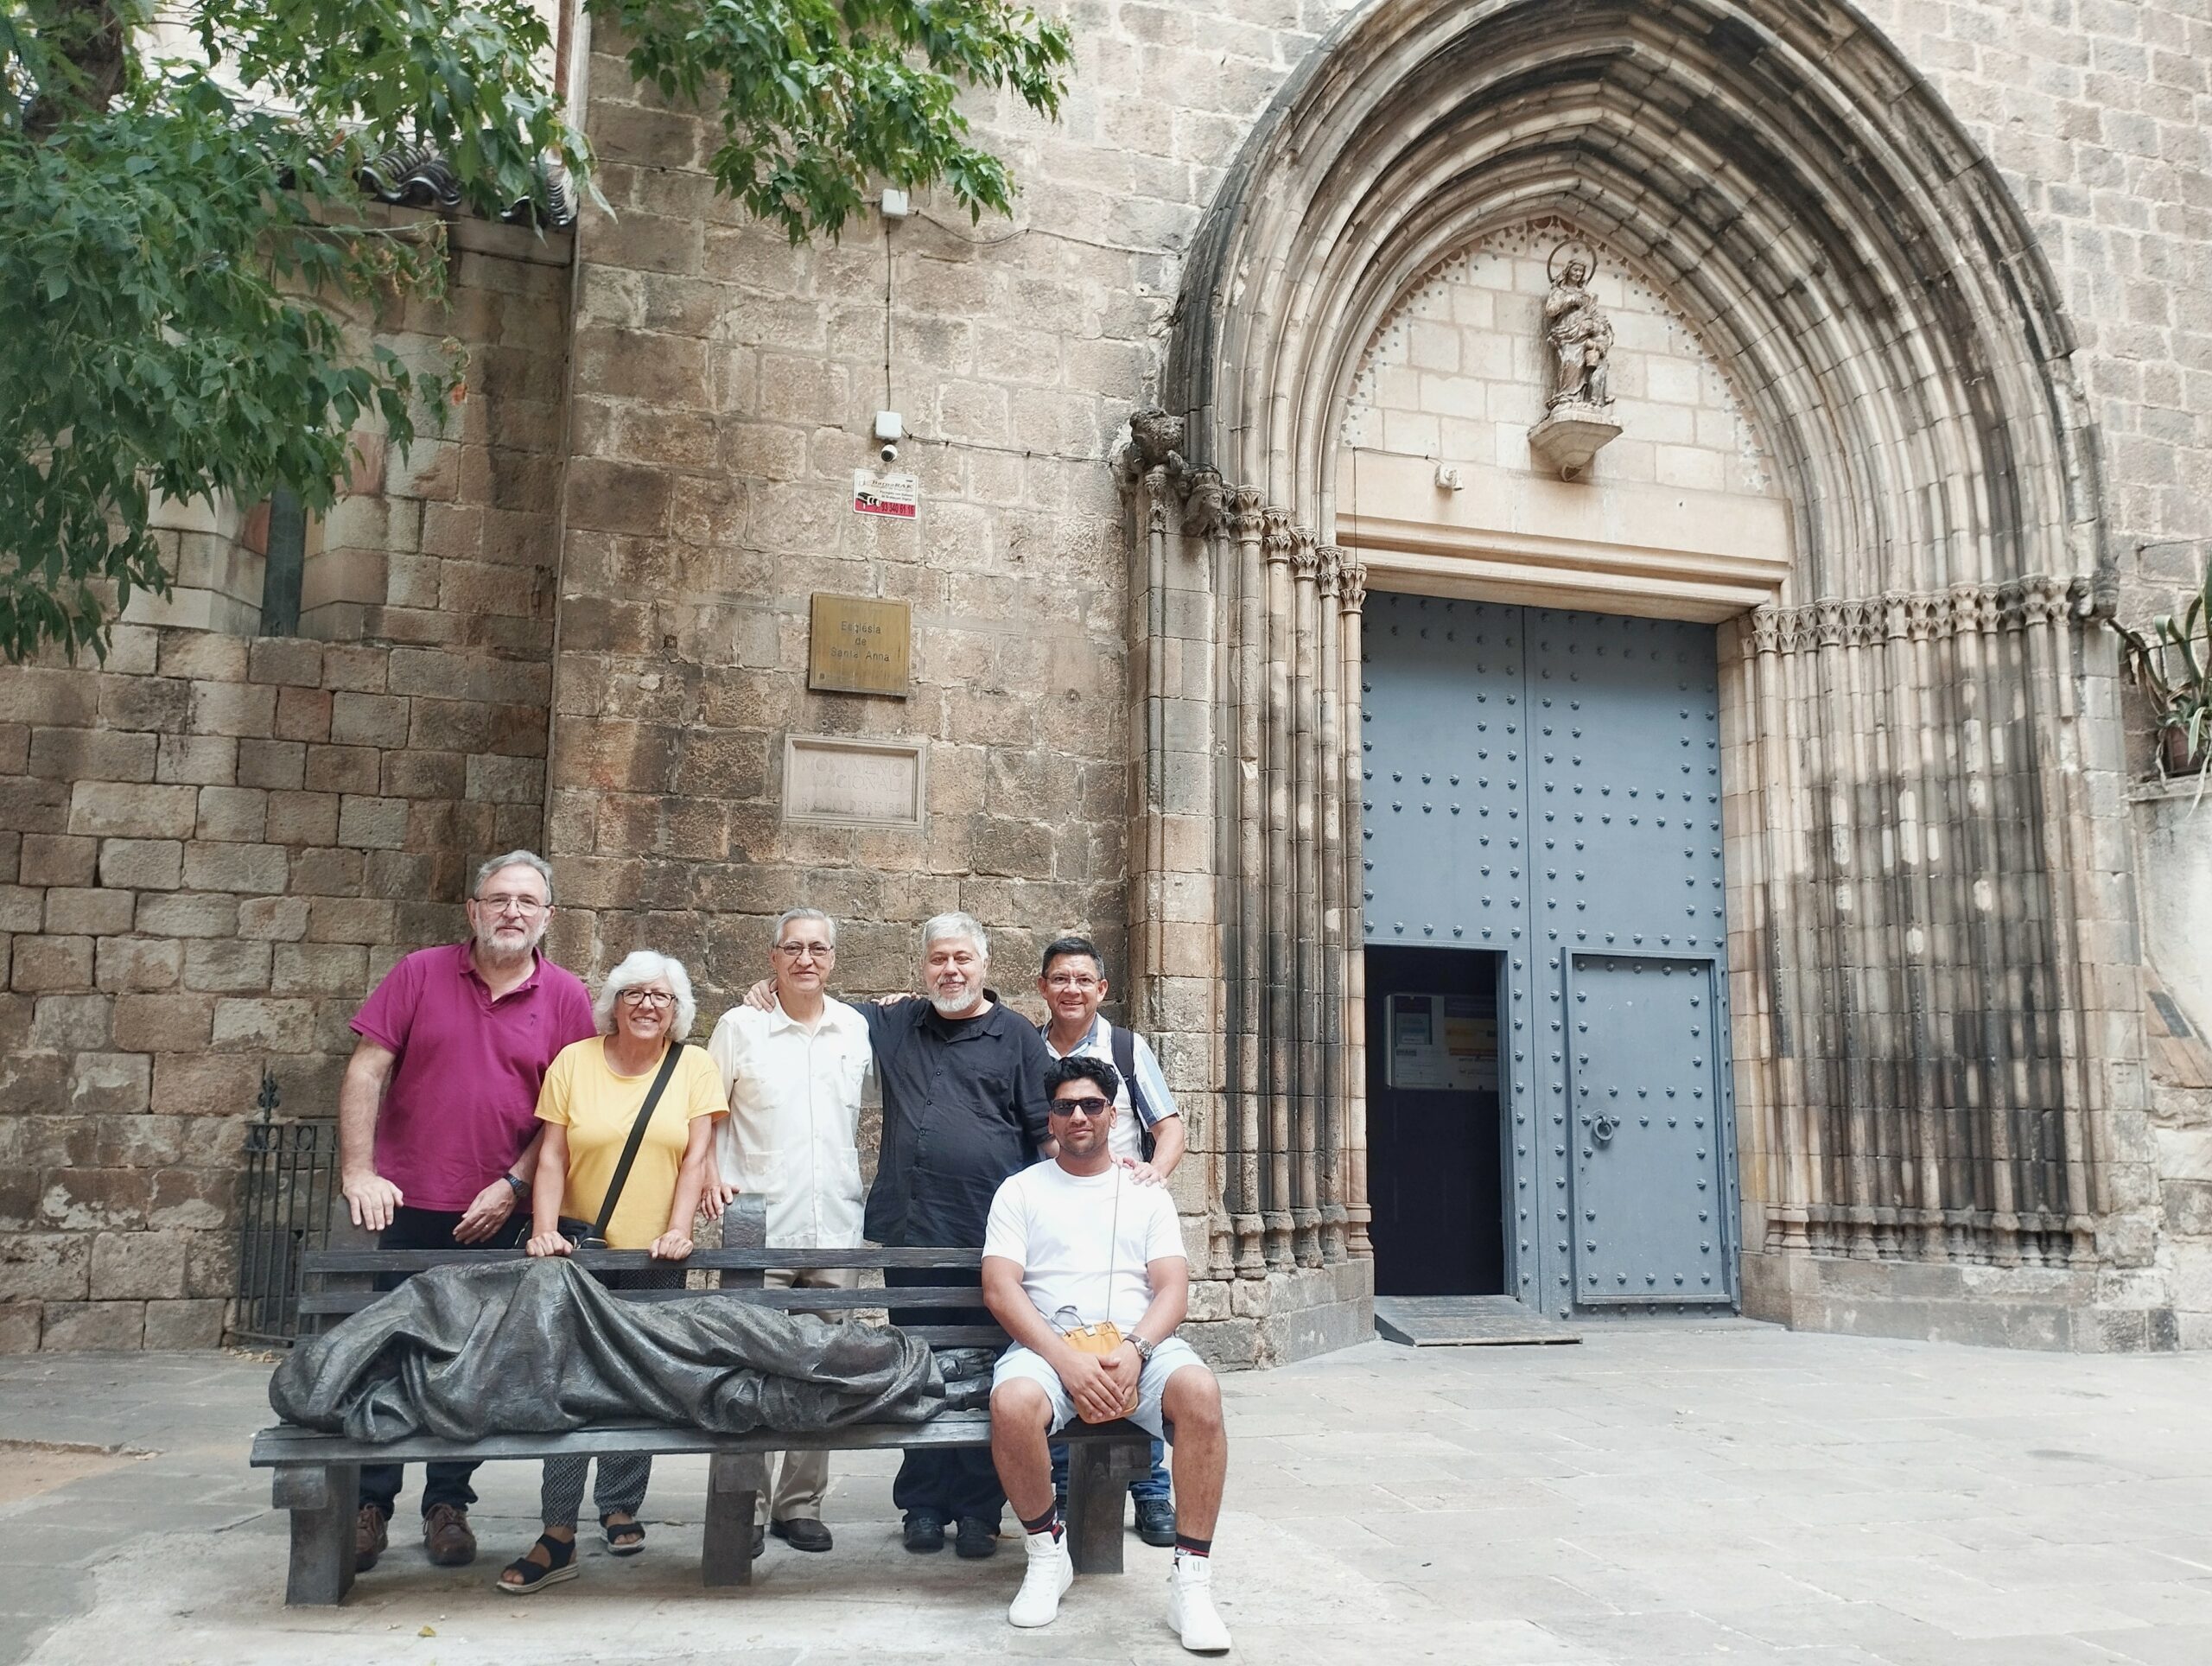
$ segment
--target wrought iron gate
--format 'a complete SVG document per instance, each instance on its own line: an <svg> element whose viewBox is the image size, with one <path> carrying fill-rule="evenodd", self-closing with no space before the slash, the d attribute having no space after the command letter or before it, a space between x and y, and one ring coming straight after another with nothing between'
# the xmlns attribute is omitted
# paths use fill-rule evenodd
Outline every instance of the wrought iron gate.
<svg viewBox="0 0 2212 1666"><path fill-rule="evenodd" d="M316 1119L279 1124L272 1120L280 1098L276 1083L265 1071L257 1104L262 1116L248 1126L245 1159L237 1297L231 1333L238 1339L287 1343L298 1335L302 1262L306 1253L327 1247L338 1199L339 1150L335 1120Z"/></svg>
<svg viewBox="0 0 2212 1666"><path fill-rule="evenodd" d="M1362 716L1365 941L1499 951L1503 974L1501 1078L1510 1123L1509 1287L1526 1303L1562 1313L1576 1306L1733 1303L1737 1294L1734 1133L1729 1057L1715 637L1711 626L1436 598L1374 594L1367 600Z"/></svg>

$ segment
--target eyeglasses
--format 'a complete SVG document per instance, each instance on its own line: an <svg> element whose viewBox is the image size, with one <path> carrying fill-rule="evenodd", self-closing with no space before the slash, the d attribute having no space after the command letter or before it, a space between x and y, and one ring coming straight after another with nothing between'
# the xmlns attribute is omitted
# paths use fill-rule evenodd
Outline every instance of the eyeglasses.
<svg viewBox="0 0 2212 1666"><path fill-rule="evenodd" d="M1099 980L1094 976L1087 975L1059 974L1047 977L1045 981L1048 989L1056 991L1085 991L1098 987Z"/></svg>
<svg viewBox="0 0 2212 1666"><path fill-rule="evenodd" d="M672 1007L676 1000L675 995L668 992L634 988L621 990L619 998L624 1003L634 1008L651 1007L656 1008Z"/></svg>
<svg viewBox="0 0 2212 1666"><path fill-rule="evenodd" d="M478 906L495 913L512 912L529 918L546 911L550 905L534 897L508 894L480 896L474 900Z"/></svg>
<svg viewBox="0 0 2212 1666"><path fill-rule="evenodd" d="M1090 1118L1101 1117L1112 1108L1110 1101L1099 1096L1075 1097L1060 1097L1053 1099L1050 1104L1051 1114L1062 1116L1081 1116Z"/></svg>
<svg viewBox="0 0 2212 1666"><path fill-rule="evenodd" d="M775 951L797 961L808 959L822 961L834 957L835 950L830 944L817 943L802 943L798 944L779 944L774 945Z"/></svg>

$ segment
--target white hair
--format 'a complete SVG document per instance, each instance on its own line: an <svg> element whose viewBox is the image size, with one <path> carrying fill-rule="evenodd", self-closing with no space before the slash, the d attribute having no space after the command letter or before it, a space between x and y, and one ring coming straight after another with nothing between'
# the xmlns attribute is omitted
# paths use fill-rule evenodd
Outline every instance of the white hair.
<svg viewBox="0 0 2212 1666"><path fill-rule="evenodd" d="M543 880L547 904L550 904L554 895L552 869L545 860L531 850L518 849L491 859L483 863L477 871L470 893L472 900L480 895L486 882L497 873L511 867L526 867L536 872Z"/></svg>
<svg viewBox="0 0 2212 1666"><path fill-rule="evenodd" d="M594 1003L594 1017L601 1034L614 1033L614 1007L622 991L659 979L666 981L675 996L674 1017L667 1034L671 1042L687 1038L697 1014L693 989L686 968L673 957L648 949L632 951L607 975Z"/></svg>
<svg viewBox="0 0 2212 1666"><path fill-rule="evenodd" d="M925 955L934 942L947 938L964 938L973 943L980 958L988 961L990 953L987 933L979 921L968 912L956 911L941 913L927 920L922 929L922 949Z"/></svg>
<svg viewBox="0 0 2212 1666"><path fill-rule="evenodd" d="M771 943L780 943L785 929L796 920L817 920L823 923L830 949L834 951L836 945L836 927L835 920L821 910L808 906L801 906L786 911L777 919Z"/></svg>

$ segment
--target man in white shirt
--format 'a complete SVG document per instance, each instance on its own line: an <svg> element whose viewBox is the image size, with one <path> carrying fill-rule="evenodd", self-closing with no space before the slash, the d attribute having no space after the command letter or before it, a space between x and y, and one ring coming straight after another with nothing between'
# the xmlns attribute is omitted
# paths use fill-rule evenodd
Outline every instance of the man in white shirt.
<svg viewBox="0 0 2212 1666"><path fill-rule="evenodd" d="M991 1400L992 1455L1001 1482L1025 1529L1026 1574L1007 1615L1016 1627L1049 1625L1074 1577L1052 1484L1048 1437L1076 1416L1100 1423L1125 1416L1156 1437L1174 1428L1174 1500L1179 1524L1166 1616L1187 1650L1225 1653L1231 1639L1211 1599L1210 1555L1225 1474L1226 1444L1218 1384L1196 1353L1174 1333L1187 1309L1188 1266L1173 1203L1164 1187L1140 1185L1111 1154L1110 1136L1119 1074L1111 1064L1079 1055L1053 1061L1045 1075L1055 1156L1013 1175L997 1189L988 1220L981 1271L985 1302L1014 1342L995 1367ZM1067 1332L1109 1323L1122 1339L1104 1355L1077 1350Z"/></svg>
<svg viewBox="0 0 2212 1666"><path fill-rule="evenodd" d="M721 1016L709 1040L709 1054L720 1071L731 1113L716 1132L714 1196L719 1205L741 1193L760 1194L766 1203L766 1243L772 1248L847 1248L861 1244L863 1201L855 1132L873 1055L865 1016L824 992L835 960L836 925L821 911L798 907L779 917L771 948L775 1002L766 1012L741 1004ZM784 1452L772 1485L762 1490L753 1553L759 1555L769 1530L802 1551L828 1551L834 1541L820 1514L830 1477L827 1453ZM849 1288L857 1285L857 1269L768 1270L763 1282L772 1288Z"/></svg>
<svg viewBox="0 0 2212 1666"><path fill-rule="evenodd" d="M1112 1156L1141 1179L1168 1180L1186 1149L1184 1122L1152 1049L1141 1035L1106 1021L1100 1009L1109 991L1104 958L1090 938L1072 934L1058 938L1045 948L1037 988L1050 1013L1044 1032L1047 1051L1056 1059L1079 1055L1108 1061L1121 1076L1109 1138ZM1150 1471L1128 1483L1139 1535L1145 1543L1164 1548L1174 1542L1175 1520L1162 1444L1154 1440ZM1068 1457L1065 1442L1052 1447L1055 1497L1065 1499Z"/></svg>

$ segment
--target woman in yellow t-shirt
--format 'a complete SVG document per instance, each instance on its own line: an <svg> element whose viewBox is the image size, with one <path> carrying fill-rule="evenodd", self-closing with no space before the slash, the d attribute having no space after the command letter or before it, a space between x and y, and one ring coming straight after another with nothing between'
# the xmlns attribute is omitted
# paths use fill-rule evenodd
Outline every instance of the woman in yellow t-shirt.
<svg viewBox="0 0 2212 1666"><path fill-rule="evenodd" d="M594 1006L601 1034L566 1046L553 1060L543 1081L536 1114L545 1127L532 1190L533 1231L526 1248L531 1256L565 1256L574 1246L560 1230L560 1220L596 1222L639 1110L671 1046L681 1046L696 1016L690 980L680 962L652 951L632 952L609 975ZM727 1110L718 1071L704 1049L685 1047L656 1107L604 1230L608 1248L648 1250L654 1259L679 1263L692 1252L691 1230L710 1162L714 1119ZM578 1576L575 1542L588 1458L546 1459L540 1489L543 1533L531 1549L501 1571L499 1590L522 1595ZM645 1531L637 1518L649 1479L651 1457L606 1455L600 1458L594 1501L609 1553L626 1555L642 1549ZM609 1285L629 1288L682 1288L683 1269L673 1267L599 1275Z"/></svg>

